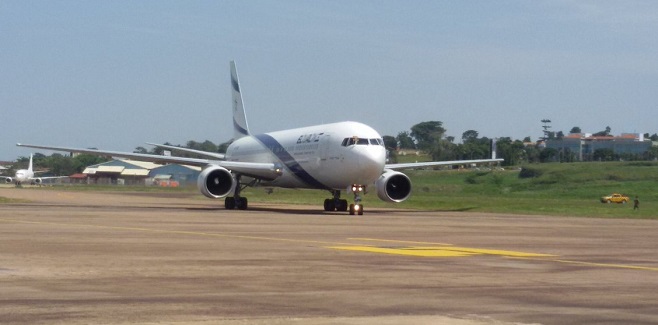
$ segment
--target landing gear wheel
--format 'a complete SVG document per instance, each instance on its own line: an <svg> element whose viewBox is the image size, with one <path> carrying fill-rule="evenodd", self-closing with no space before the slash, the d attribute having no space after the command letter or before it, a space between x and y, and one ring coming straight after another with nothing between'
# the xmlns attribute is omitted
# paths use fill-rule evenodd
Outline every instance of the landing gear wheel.
<svg viewBox="0 0 658 325"><path fill-rule="evenodd" d="M246 197L242 197L236 200L235 199L237 209L242 210L246 210L248 206L248 201Z"/></svg>
<svg viewBox="0 0 658 325"><path fill-rule="evenodd" d="M359 215L363 215L363 205L361 204L350 204L349 209L349 214L352 215L358 214Z"/></svg>
<svg viewBox="0 0 658 325"><path fill-rule="evenodd" d="M348 205L347 200L339 200L337 205L336 206L336 210L338 211L342 211L344 212L348 210Z"/></svg>
<svg viewBox="0 0 658 325"><path fill-rule="evenodd" d="M336 207L334 202L333 199L325 199L324 204L324 210L327 211L332 211L336 210Z"/></svg>
<svg viewBox="0 0 658 325"><path fill-rule="evenodd" d="M236 203L235 198L231 197L226 197L225 200L225 209L230 210L232 210L236 208Z"/></svg>

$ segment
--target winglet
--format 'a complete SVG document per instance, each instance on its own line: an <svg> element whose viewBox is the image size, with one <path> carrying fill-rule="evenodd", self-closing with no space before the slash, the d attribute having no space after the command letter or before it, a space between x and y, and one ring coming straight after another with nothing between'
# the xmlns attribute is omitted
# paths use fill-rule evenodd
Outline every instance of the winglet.
<svg viewBox="0 0 658 325"><path fill-rule="evenodd" d="M232 93L233 122L234 128L234 140L242 137L250 135L245 111L238 79L236 66L234 61L230 61L230 66L231 79Z"/></svg>

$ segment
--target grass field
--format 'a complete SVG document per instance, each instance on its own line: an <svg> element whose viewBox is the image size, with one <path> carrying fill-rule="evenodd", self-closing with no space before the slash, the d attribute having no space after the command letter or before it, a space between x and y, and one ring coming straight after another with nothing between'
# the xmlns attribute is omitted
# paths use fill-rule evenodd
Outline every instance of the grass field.
<svg viewBox="0 0 658 325"><path fill-rule="evenodd" d="M412 179L413 195L406 201L398 204L379 201L373 189L364 198L364 206L369 207L381 207L445 211L495 212L521 214L622 218L645 218L658 219L658 162L606 162L602 163L562 163L529 165L514 169L490 171L458 170L414 170L404 172ZM270 194L262 188L249 188L242 193L252 202L273 202L316 205L322 210L322 201L330 195L324 191L274 189ZM69 190L120 191L174 191L202 197L195 188L121 187L111 186L76 187L65 187ZM598 198L614 192L631 196L631 204L601 204ZM640 211L633 211L632 199L637 195L641 199ZM47 188L25 188L25 190L47 190ZM217 200L217 205L223 205L223 200ZM350 201L351 196L343 196Z"/></svg>

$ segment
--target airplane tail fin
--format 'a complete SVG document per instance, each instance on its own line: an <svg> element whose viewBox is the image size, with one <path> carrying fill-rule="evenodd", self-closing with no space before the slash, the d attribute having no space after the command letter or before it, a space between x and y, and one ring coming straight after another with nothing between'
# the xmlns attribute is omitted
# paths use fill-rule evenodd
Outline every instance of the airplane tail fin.
<svg viewBox="0 0 658 325"><path fill-rule="evenodd" d="M30 154L29 164L28 166L28 170L29 172L33 171L33 154Z"/></svg>
<svg viewBox="0 0 658 325"><path fill-rule="evenodd" d="M234 128L234 140L246 136L250 134L243 102L238 79L236 66L234 61L231 61L230 64L231 80L232 90L233 122Z"/></svg>

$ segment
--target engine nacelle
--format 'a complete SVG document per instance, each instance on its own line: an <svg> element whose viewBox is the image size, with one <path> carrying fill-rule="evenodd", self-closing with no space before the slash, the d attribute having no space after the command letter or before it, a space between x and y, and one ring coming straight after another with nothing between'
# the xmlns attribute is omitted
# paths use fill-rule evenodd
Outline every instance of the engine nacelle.
<svg viewBox="0 0 658 325"><path fill-rule="evenodd" d="M34 184L40 184L42 183L42 179L40 178L34 178L33 180Z"/></svg>
<svg viewBox="0 0 658 325"><path fill-rule="evenodd" d="M198 177L197 184L199 191L207 197L212 198L221 198L233 193L236 180L233 176L230 171L220 166L210 166L203 170Z"/></svg>
<svg viewBox="0 0 658 325"><path fill-rule="evenodd" d="M6 183L9 184L13 182L13 179L10 177L6 177L5 180Z"/></svg>
<svg viewBox="0 0 658 325"><path fill-rule="evenodd" d="M378 197L382 200L389 202L401 202L407 199L411 193L411 181L405 174L395 171L387 171L381 175L375 183Z"/></svg>

